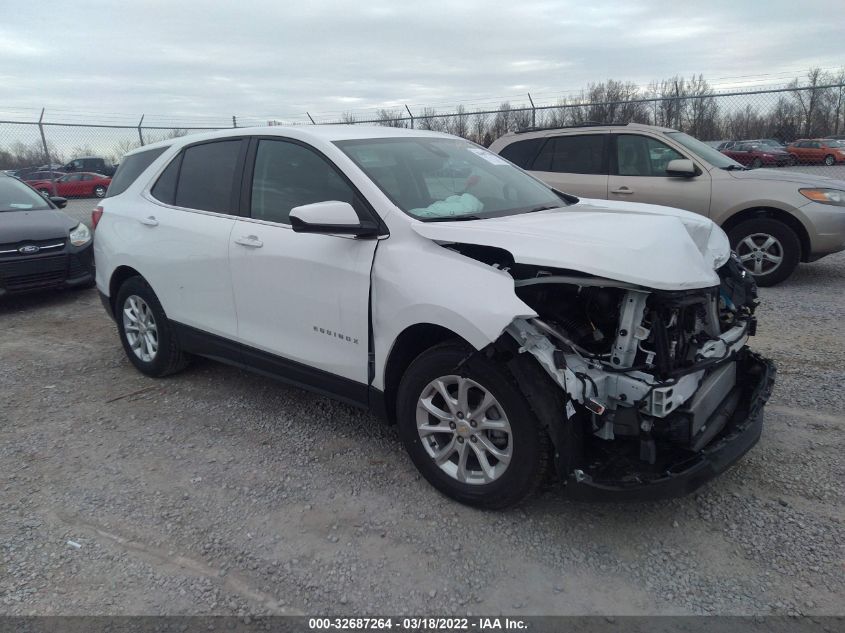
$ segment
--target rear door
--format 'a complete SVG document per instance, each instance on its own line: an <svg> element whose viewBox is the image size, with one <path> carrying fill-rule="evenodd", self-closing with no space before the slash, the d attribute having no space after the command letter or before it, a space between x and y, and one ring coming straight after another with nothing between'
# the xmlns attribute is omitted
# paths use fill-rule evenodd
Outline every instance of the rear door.
<svg viewBox="0 0 845 633"><path fill-rule="evenodd" d="M607 199L608 189L608 158L607 147L609 134L601 132L548 137L531 164L530 171L539 178L554 188L567 193L589 198Z"/></svg>
<svg viewBox="0 0 845 633"><path fill-rule="evenodd" d="M611 145L611 175L608 181L608 199L655 204L688 210L704 215L710 215L711 179L709 174L695 159L694 155L688 155L656 138L644 134L613 133ZM697 175L693 177L678 177L666 175L666 167L670 161L677 159L690 159L697 167Z"/></svg>
<svg viewBox="0 0 845 633"><path fill-rule="evenodd" d="M134 215L135 224L131 229L135 242L129 251L137 255L139 269L154 289L169 319L202 331L232 339L238 335L228 257L229 238L238 212L240 185L247 142L239 137L188 145L162 172L149 192L155 203L140 206Z"/></svg>
<svg viewBox="0 0 845 633"><path fill-rule="evenodd" d="M231 272L238 317L238 339L249 347L267 354L256 353L251 363L268 363L268 370L286 374L296 380L318 386L320 380L326 380L332 391L348 394L351 400L365 400L368 380L368 338L370 273L377 240L334 235L295 233L290 226L289 214L293 207L313 203L334 200L351 203L363 220L374 219L374 212L340 170L322 154L306 144L274 137L254 140L246 168L244 216L236 220L229 247ZM337 377L347 379L341 383L351 391L338 386Z"/></svg>
<svg viewBox="0 0 845 633"><path fill-rule="evenodd" d="M59 195L66 196L77 196L82 194L82 174L74 173L63 177L60 182L59 189Z"/></svg>

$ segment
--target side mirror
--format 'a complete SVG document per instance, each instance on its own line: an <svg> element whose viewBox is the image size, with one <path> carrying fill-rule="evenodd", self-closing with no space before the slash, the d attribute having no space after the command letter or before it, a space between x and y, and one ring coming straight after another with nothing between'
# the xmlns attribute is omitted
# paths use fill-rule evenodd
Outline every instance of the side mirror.
<svg viewBox="0 0 845 633"><path fill-rule="evenodd" d="M50 196L49 199L54 205L61 209L66 207L68 202L66 198L57 196Z"/></svg>
<svg viewBox="0 0 845 633"><path fill-rule="evenodd" d="M378 226L372 222L361 222L352 206L348 203L337 201L322 202L299 206L292 209L289 216L292 228L295 232L363 236L375 236L378 232Z"/></svg>
<svg viewBox="0 0 845 633"><path fill-rule="evenodd" d="M679 177L692 177L696 175L696 168L692 160L686 159L676 159L669 161L665 169L667 175Z"/></svg>

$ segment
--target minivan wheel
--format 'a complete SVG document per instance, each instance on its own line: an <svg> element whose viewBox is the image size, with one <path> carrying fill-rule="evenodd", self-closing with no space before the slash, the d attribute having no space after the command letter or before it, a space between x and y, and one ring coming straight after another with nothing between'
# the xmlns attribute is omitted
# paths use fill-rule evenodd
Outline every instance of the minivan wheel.
<svg viewBox="0 0 845 633"><path fill-rule="evenodd" d="M773 286L783 281L790 276L799 263L801 251L800 241L795 232L782 222L768 218L759 218L743 222L729 231L730 244L746 268L753 275L758 286Z"/></svg>
<svg viewBox="0 0 845 633"><path fill-rule="evenodd" d="M485 508L503 508L519 502L535 490L545 475L550 453L548 436L507 371L489 359L474 354L473 349L459 342L448 342L432 348L417 357L402 377L397 396L397 415L400 437L413 462L425 478L442 493L460 502Z"/></svg>
<svg viewBox="0 0 845 633"><path fill-rule="evenodd" d="M755 158L750 166L755 169L762 167L762 160L759 158Z"/></svg>
<svg viewBox="0 0 845 633"><path fill-rule="evenodd" d="M824 159L824 164L827 166L833 166L835 163L835 157L832 155L826 155Z"/></svg>
<svg viewBox="0 0 845 633"><path fill-rule="evenodd" d="M186 366L187 358L180 348L158 299L149 284L140 277L132 277L123 283L117 294L115 305L115 314L121 341L128 358L139 371L153 377L160 377L177 372Z"/></svg>
<svg viewBox="0 0 845 633"><path fill-rule="evenodd" d="M103 186L97 186L94 190L94 194L97 198L101 198L105 197L107 189Z"/></svg>

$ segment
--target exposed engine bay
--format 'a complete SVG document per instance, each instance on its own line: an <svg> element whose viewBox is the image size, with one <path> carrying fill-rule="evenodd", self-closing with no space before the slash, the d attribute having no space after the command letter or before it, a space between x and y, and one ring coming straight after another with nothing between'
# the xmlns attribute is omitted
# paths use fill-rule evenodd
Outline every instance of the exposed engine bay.
<svg viewBox="0 0 845 633"><path fill-rule="evenodd" d="M756 285L734 254L718 271L720 286L686 291L659 291L609 279L596 278L578 272L520 265L491 250L463 253L506 271L514 278L516 295L539 315L534 318L518 318L506 329L519 345L519 352L533 355L544 370L566 392L566 424L580 424L583 443L573 473L576 479L616 480L630 478L640 481L665 474L672 466L703 449L723 433L743 400L744 370L740 357L747 352L746 341L756 331L755 309L758 303Z"/></svg>

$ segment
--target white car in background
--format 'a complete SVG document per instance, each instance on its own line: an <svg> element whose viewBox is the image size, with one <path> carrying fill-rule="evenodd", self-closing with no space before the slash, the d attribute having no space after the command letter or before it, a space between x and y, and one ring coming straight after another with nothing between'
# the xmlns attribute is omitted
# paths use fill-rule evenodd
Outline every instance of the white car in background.
<svg viewBox="0 0 845 633"><path fill-rule="evenodd" d="M622 202L585 202L553 190L496 155L465 140L433 132L350 126L243 129L185 137L134 150L124 158L106 197L94 213L97 284L106 310L115 318L127 358L144 374L159 377L180 370L195 353L251 369L371 410L395 424L414 463L433 486L459 501L485 507L505 507L530 494L553 467L573 495L638 498L680 495L694 489L735 462L758 441L774 368L745 346L755 327L756 287L732 255L726 235L708 219L683 211Z"/></svg>

